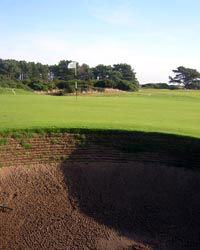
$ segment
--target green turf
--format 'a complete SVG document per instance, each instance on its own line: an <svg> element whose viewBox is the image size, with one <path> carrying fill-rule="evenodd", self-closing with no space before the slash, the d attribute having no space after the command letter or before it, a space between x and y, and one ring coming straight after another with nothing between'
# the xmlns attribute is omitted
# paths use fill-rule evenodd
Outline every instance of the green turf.
<svg viewBox="0 0 200 250"><path fill-rule="evenodd" d="M17 95L0 95L0 130L13 129L38 128L54 127L71 128L113 129L144 131L149 132L161 132L192 136L200 138L200 92L196 91L183 91L151 90L143 90L136 93L112 94L106 95L86 96L78 97L77 102L74 96L57 97L40 95L20 95L18 92Z"/></svg>
<svg viewBox="0 0 200 250"><path fill-rule="evenodd" d="M31 95L36 94L32 91L28 91L21 89L17 89L5 88L1 88L0 86L0 95Z"/></svg>

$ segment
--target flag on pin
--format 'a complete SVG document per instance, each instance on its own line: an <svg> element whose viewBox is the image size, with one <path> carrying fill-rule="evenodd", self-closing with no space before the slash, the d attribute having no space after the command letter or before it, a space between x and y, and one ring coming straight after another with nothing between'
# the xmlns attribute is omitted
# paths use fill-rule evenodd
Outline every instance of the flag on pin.
<svg viewBox="0 0 200 250"><path fill-rule="evenodd" d="M70 62L68 65L68 68L71 69L77 68L76 67L76 62L72 61L74 62Z"/></svg>

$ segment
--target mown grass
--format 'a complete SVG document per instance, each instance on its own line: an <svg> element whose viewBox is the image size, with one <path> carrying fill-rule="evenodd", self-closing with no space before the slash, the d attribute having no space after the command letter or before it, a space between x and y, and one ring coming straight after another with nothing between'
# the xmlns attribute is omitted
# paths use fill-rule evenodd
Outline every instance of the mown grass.
<svg viewBox="0 0 200 250"><path fill-rule="evenodd" d="M157 132L191 136L200 138L200 91L188 91L148 90L146 89L136 93L107 94L88 96L84 96L78 97L78 100L73 96L62 97L38 95L0 95L0 131L10 130L27 129L59 128L70 129L74 128L81 129L125 130L134 131Z"/></svg>
<svg viewBox="0 0 200 250"><path fill-rule="evenodd" d="M35 94L34 91L28 91L21 89L17 89L5 88L1 88L0 86L0 95L33 95Z"/></svg>

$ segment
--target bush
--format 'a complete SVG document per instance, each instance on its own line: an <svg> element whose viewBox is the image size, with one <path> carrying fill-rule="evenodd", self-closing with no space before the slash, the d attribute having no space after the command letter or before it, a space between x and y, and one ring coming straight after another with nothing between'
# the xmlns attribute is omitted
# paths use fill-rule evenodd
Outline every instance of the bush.
<svg viewBox="0 0 200 250"><path fill-rule="evenodd" d="M34 90L39 91L46 91L56 89L56 85L54 81L50 81L46 82L38 79L33 79L35 80L23 80L22 83L26 86Z"/></svg>
<svg viewBox="0 0 200 250"><path fill-rule="evenodd" d="M60 90L64 90L64 93L74 93L75 91L75 82L77 82L78 91L81 92L91 90L93 87L93 82L89 81L79 80L72 80L66 81L60 80L62 81L57 81L56 84L57 88L62 89Z"/></svg>
<svg viewBox="0 0 200 250"><path fill-rule="evenodd" d="M74 93L75 91L75 85L71 84L70 84L66 85L66 86L64 90L64 93Z"/></svg>
<svg viewBox="0 0 200 250"><path fill-rule="evenodd" d="M169 85L166 83L147 83L149 84L145 84L140 87L144 88L148 88L159 89L167 89L174 90L183 88L179 85Z"/></svg>
<svg viewBox="0 0 200 250"><path fill-rule="evenodd" d="M149 83L142 85L142 88L148 88L163 89L169 89L169 85L166 83Z"/></svg>
<svg viewBox="0 0 200 250"><path fill-rule="evenodd" d="M114 81L110 79L106 79L102 80L99 80L94 82L94 87L101 88L113 88L122 90L127 91L137 91L139 87L139 85L137 83L126 80L122 80L118 79L119 80Z"/></svg>
<svg viewBox="0 0 200 250"><path fill-rule="evenodd" d="M56 83L53 81L49 81L47 84L48 91L49 90L57 89L56 88Z"/></svg>
<svg viewBox="0 0 200 250"><path fill-rule="evenodd" d="M169 85L169 89L172 90L182 89L183 87L179 85Z"/></svg>
<svg viewBox="0 0 200 250"><path fill-rule="evenodd" d="M45 82L43 82L40 80L35 79L37 80L31 80L28 84L28 86L34 90L41 91L47 91L48 89L47 83Z"/></svg>
<svg viewBox="0 0 200 250"><path fill-rule="evenodd" d="M31 89L31 88L24 84L23 83L22 81L15 81L8 78L4 76L1 76L0 74L0 87L3 88L13 88L22 89L30 91Z"/></svg>
<svg viewBox="0 0 200 250"><path fill-rule="evenodd" d="M67 82L68 81L61 80L60 81L56 81L55 84L57 87L57 88L62 89L66 88Z"/></svg>
<svg viewBox="0 0 200 250"><path fill-rule="evenodd" d="M130 81L124 80L120 80L115 87L117 89L119 89L125 91L137 91L139 89L139 85Z"/></svg>
<svg viewBox="0 0 200 250"><path fill-rule="evenodd" d="M105 79L103 80L99 80L94 83L94 87L107 88L114 88L116 85L114 81L110 79Z"/></svg>

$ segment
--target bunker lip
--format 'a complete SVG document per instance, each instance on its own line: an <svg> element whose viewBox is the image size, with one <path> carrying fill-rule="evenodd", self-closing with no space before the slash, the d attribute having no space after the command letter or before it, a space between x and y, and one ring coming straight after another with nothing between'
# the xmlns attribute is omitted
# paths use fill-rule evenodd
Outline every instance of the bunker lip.
<svg viewBox="0 0 200 250"><path fill-rule="evenodd" d="M199 169L200 163L199 151L200 147L200 139L186 136L182 136L170 134L150 132L127 131L115 130L95 130L83 129L47 128L45 129L40 129L8 130L0 133L0 147L1 151L0 165L14 165L15 161L17 165L23 165L24 160L28 163L45 163L54 159L58 161L60 156L60 162L67 158L69 158L72 152L81 146L85 147L89 144L93 143L104 146L102 147L114 148L128 154L127 156L143 153L148 155L148 153L161 154L164 160L169 153L171 157L178 159L173 163L178 167L182 167ZM39 154L38 148L43 148L44 154Z"/></svg>
<svg viewBox="0 0 200 250"><path fill-rule="evenodd" d="M40 127L42 126L32 126L34 127L30 127L24 128L25 127L13 128L6 129L4 128L0 128L0 136L6 136L16 132L25 133L34 133L38 134L43 133L65 133L86 134L104 134L113 135L111 134L119 135L123 135L125 134L133 136L134 135L144 136L148 135L157 136L161 136L166 139L168 138L172 138L176 139L181 138L188 140L199 141L200 139L198 136L195 136L187 134L179 133L171 131L161 131L157 132L154 130L150 131L146 131L138 129L124 129L104 128L102 129L98 128L76 127L65 127L49 126L51 127L46 126Z"/></svg>
<svg viewBox="0 0 200 250"><path fill-rule="evenodd" d="M0 171L0 204L5 204L14 210L0 213L0 241L2 249L67 249L95 249L99 250L162 249L199 249L200 201L199 202L200 191L199 152L200 140L188 137L152 133L96 131L70 131L52 130L39 134L30 134L30 130L25 132L19 131L15 135L11 134L3 137L6 141L0 145L0 162L5 166Z"/></svg>

